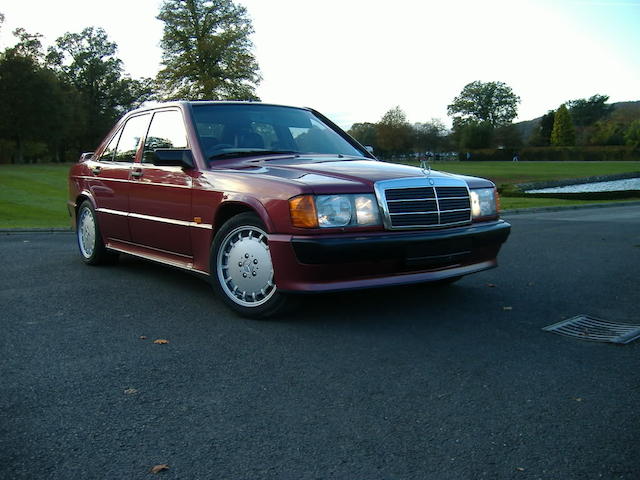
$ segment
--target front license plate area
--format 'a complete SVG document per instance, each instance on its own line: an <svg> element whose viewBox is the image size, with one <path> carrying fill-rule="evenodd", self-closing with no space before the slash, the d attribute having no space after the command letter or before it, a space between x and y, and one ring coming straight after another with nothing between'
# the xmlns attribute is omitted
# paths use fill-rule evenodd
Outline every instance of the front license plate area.
<svg viewBox="0 0 640 480"><path fill-rule="evenodd" d="M445 240L441 241L420 243L406 247L405 252L405 265L409 267L430 267L432 268L458 264L462 262L471 254L472 246L472 239L457 239L455 240Z"/></svg>

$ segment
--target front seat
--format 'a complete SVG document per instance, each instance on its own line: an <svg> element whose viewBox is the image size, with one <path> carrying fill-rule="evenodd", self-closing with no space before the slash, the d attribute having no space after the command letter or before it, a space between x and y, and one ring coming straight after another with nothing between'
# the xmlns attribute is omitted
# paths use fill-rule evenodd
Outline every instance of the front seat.
<svg viewBox="0 0 640 480"><path fill-rule="evenodd" d="M248 131L243 131L237 134L237 148L257 148L264 149L265 145L262 136L254 132Z"/></svg>

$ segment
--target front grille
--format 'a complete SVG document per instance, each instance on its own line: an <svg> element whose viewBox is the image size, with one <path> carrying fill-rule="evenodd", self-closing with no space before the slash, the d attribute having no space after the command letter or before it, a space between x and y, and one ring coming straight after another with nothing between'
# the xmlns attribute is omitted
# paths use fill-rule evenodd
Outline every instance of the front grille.
<svg viewBox="0 0 640 480"><path fill-rule="evenodd" d="M436 187L436 189L440 198L447 197L465 197L469 198L469 192L466 187Z"/></svg>
<svg viewBox="0 0 640 480"><path fill-rule="evenodd" d="M386 208L385 213L388 227L393 229L428 228L465 224L471 222L471 209L468 187L464 186L440 186L435 179L435 185L402 187L399 181L381 182L379 194L382 194ZM426 183L426 179L406 179L408 184ZM449 178L443 183L454 183ZM393 187L398 184L398 188ZM389 187L385 188L388 183Z"/></svg>
<svg viewBox="0 0 640 480"><path fill-rule="evenodd" d="M388 202L389 211L393 214L396 213L400 214L403 213L412 213L430 211L437 211L437 203L435 199L433 200L419 200L415 201L411 200L403 201L394 201Z"/></svg>
<svg viewBox="0 0 640 480"><path fill-rule="evenodd" d="M389 189L385 191L387 201L392 201L412 199L419 198L436 198L432 187L426 187L422 188L418 187L419 188L403 188Z"/></svg>

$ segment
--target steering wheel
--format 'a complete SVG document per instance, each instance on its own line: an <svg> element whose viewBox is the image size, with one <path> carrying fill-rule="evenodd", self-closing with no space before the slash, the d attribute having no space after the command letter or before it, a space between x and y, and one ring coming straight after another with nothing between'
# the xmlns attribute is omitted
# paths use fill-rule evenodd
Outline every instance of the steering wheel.
<svg viewBox="0 0 640 480"><path fill-rule="evenodd" d="M225 149L232 148L234 148L233 145L224 143L219 143L221 144L217 144L207 151L207 158L209 159L217 153Z"/></svg>

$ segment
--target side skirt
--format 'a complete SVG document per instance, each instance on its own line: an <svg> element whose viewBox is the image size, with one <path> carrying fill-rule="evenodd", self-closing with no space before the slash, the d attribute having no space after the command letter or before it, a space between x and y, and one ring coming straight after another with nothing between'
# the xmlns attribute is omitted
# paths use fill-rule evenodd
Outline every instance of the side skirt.
<svg viewBox="0 0 640 480"><path fill-rule="evenodd" d="M193 262L193 258L189 256L177 254L158 249L154 249L130 242L123 241L119 240L109 239L105 246L109 250L134 256L169 266L182 269L199 275L210 276L208 272L202 271L194 268Z"/></svg>

